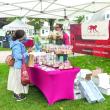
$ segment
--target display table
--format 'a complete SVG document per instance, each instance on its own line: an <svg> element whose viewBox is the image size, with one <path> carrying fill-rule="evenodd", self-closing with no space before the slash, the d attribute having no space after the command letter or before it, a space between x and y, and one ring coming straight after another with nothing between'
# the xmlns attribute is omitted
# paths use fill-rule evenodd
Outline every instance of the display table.
<svg viewBox="0 0 110 110"><path fill-rule="evenodd" d="M61 70L45 71L41 69L41 68L36 65L33 67L29 68L30 74L30 79L32 84L33 84L40 89L48 101L49 106L50 105L54 103L56 101L63 99L74 99L74 90L73 92L74 86L74 80L77 74L80 70L80 68L74 68L65 70Z"/></svg>

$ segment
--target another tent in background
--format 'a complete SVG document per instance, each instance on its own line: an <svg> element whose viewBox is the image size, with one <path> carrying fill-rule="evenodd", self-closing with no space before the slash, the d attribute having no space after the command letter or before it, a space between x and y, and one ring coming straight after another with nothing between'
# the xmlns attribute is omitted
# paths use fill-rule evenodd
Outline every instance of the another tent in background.
<svg viewBox="0 0 110 110"><path fill-rule="evenodd" d="M30 20L25 17L24 17L20 20L26 24L30 21Z"/></svg>
<svg viewBox="0 0 110 110"><path fill-rule="evenodd" d="M3 30L8 31L14 31L20 29L24 30L25 31L27 36L29 37L33 37L32 36L34 32L34 26L33 26L26 24L19 19L16 19L7 25L3 26Z"/></svg>

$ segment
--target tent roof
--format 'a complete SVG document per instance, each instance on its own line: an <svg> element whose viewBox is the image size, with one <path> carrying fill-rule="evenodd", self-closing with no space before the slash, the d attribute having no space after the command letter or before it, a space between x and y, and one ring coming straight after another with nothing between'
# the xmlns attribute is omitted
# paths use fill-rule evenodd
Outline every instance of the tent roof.
<svg viewBox="0 0 110 110"><path fill-rule="evenodd" d="M16 19L7 25L3 26L3 29L6 30L11 30L24 29L34 29L34 26L33 26L26 24L20 20L18 19Z"/></svg>
<svg viewBox="0 0 110 110"><path fill-rule="evenodd" d="M68 0L18 0L0 0L0 17L14 17L19 16L24 17L28 17L45 18L64 18L65 15L69 17L67 18L70 18L75 15L91 13L95 13L98 12L103 9L108 8L110 7L110 0L104 0L106 1L100 0Z"/></svg>

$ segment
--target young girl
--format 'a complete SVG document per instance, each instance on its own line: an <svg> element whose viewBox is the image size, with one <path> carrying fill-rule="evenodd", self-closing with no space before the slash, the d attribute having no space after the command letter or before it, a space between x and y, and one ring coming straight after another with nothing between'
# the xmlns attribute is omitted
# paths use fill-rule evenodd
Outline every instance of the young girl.
<svg viewBox="0 0 110 110"><path fill-rule="evenodd" d="M16 100L16 101L20 101L26 98L23 94L25 93L26 94L28 93L28 89L29 85L23 86L21 83L21 73L22 59L22 55L24 56L25 60L26 63L28 60L28 53L31 52L31 48L30 50L29 48L27 53L25 47L23 43L21 43L24 38L25 32L22 30L18 30L15 32L15 36L14 36L12 41L10 43L10 47L12 50L12 55L15 60L14 66L10 68L8 79L7 89L13 91L13 94Z"/></svg>

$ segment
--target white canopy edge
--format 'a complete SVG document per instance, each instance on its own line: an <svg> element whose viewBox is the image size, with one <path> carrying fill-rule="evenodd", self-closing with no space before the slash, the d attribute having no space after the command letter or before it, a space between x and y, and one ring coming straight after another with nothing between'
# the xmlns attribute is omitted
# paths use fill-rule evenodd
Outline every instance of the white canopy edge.
<svg viewBox="0 0 110 110"><path fill-rule="evenodd" d="M81 0L83 1L79 0L18 0L20 1L16 0L0 0L0 17L19 17L17 16L23 17L27 17L44 18L61 18L61 19L65 17L63 16L68 16L66 17L70 18L77 15L84 15L90 13L96 13L102 10L107 9L109 10L110 6L110 0L102 1L104 0Z"/></svg>

